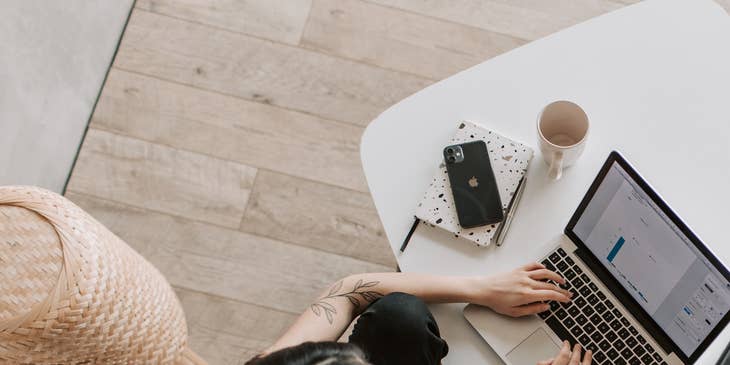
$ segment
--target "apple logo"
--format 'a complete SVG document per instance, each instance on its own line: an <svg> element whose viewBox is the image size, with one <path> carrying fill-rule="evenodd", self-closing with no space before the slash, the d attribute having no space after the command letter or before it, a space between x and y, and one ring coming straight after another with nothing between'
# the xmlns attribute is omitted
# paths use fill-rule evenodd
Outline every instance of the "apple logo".
<svg viewBox="0 0 730 365"><path fill-rule="evenodd" d="M471 188L477 188L479 184L477 178L473 176L468 180L468 183Z"/></svg>

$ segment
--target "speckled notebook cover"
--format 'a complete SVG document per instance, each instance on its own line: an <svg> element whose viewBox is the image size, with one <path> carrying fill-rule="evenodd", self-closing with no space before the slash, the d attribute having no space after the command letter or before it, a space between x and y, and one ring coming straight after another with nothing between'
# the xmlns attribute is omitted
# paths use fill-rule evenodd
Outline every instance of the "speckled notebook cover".
<svg viewBox="0 0 730 365"><path fill-rule="evenodd" d="M503 136L494 131L472 122L464 121L459 123L455 135L444 146L463 143L481 139L486 143L492 167L499 190L501 200L505 214L508 206L533 156L533 149L526 145ZM452 193L445 165L442 160L432 181L416 211L416 217L428 225L440 227L480 246L487 246L495 240L499 224L464 229L459 224Z"/></svg>

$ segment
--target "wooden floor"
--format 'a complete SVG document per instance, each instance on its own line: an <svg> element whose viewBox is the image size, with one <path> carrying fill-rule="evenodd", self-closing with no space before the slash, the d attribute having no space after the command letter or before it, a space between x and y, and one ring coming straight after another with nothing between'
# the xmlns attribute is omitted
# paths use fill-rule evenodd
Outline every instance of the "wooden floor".
<svg viewBox="0 0 730 365"><path fill-rule="evenodd" d="M368 122L389 106L437 80L550 33L633 2L607 0L138 0L97 106L66 195L118 234L161 270L175 287L187 314L192 348L212 364L239 364L270 344L326 285L348 273L395 270L395 262L370 197L359 159L359 139Z"/></svg>

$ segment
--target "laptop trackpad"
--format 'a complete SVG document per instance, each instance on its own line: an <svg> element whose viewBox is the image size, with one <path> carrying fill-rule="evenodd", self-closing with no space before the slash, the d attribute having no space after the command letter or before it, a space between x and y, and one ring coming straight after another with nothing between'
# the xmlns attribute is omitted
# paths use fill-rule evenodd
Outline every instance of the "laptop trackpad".
<svg viewBox="0 0 730 365"><path fill-rule="evenodd" d="M539 328L526 339L516 347L509 352L506 356L511 364L535 364L540 361L552 358L558 354L560 347L556 345L542 328Z"/></svg>

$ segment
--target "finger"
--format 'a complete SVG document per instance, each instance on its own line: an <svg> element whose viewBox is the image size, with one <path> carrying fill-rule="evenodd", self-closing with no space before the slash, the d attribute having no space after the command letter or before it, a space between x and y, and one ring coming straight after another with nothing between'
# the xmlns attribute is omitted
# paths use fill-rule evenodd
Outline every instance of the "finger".
<svg viewBox="0 0 730 365"><path fill-rule="evenodd" d="M557 289L548 289L550 290L542 289L536 289L538 290L533 290L530 296L530 302L545 301L551 301L549 300L564 302L570 302L570 296L563 293Z"/></svg>
<svg viewBox="0 0 730 365"><path fill-rule="evenodd" d="M580 365L581 355L581 349L580 345L576 343L573 349L571 357L569 364L572 365Z"/></svg>
<svg viewBox="0 0 730 365"><path fill-rule="evenodd" d="M515 307L513 309L511 314L516 317L530 315L535 314L546 311L550 308L548 304L544 303L530 303L532 304L527 304Z"/></svg>
<svg viewBox="0 0 730 365"><path fill-rule="evenodd" d="M570 345L568 341L564 341L560 351L559 350L558 356L554 359L553 364L554 365L567 365L570 358L571 353L570 349Z"/></svg>
<svg viewBox="0 0 730 365"><path fill-rule="evenodd" d="M587 350L585 353L584 359L583 361L583 365L591 365L592 361L592 350Z"/></svg>
<svg viewBox="0 0 730 365"><path fill-rule="evenodd" d="M521 267L520 269L526 271L530 271L542 269L545 269L544 265L541 264L536 262L531 262L533 263L529 263Z"/></svg>
<svg viewBox="0 0 730 365"><path fill-rule="evenodd" d="M568 297L571 297L573 294L569 291L565 289L563 289L554 284L544 282L536 281L533 284L533 289L555 290L556 290Z"/></svg>
<svg viewBox="0 0 730 365"><path fill-rule="evenodd" d="M540 361L536 364L538 365L551 365L553 362L554 358L551 358L546 360Z"/></svg>
<svg viewBox="0 0 730 365"><path fill-rule="evenodd" d="M552 271L542 268L544 269L539 269L531 271L528 274L529 277L536 280L552 280L559 283L564 284L566 280L558 274Z"/></svg>

